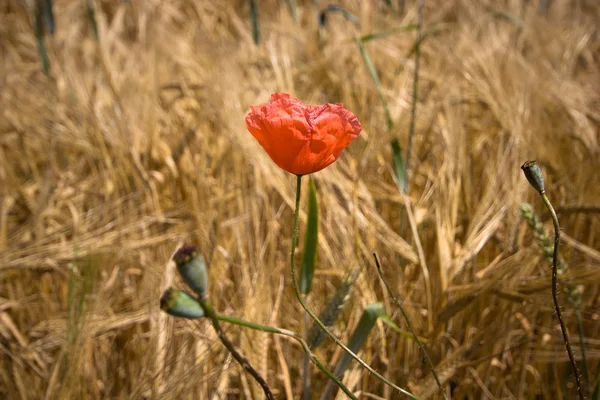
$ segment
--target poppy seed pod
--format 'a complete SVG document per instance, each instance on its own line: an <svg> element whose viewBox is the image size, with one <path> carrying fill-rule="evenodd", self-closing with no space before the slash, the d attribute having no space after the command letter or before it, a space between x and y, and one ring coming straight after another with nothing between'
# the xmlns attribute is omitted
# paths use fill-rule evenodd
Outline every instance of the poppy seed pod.
<svg viewBox="0 0 600 400"><path fill-rule="evenodd" d="M190 319L195 319L203 317L205 315L204 310L195 298L186 292L169 288L162 294L160 301L160 309L171 315L178 317Z"/></svg>
<svg viewBox="0 0 600 400"><path fill-rule="evenodd" d="M248 130L265 150L274 162L282 169L296 175L306 175L322 170L337 160L341 153L355 138L359 136L362 128L358 118L350 111L344 108L341 103L316 105L305 104L288 94L282 93L273 93L269 102L256 106L251 106L250 111L246 118L246 125Z"/></svg>
<svg viewBox="0 0 600 400"><path fill-rule="evenodd" d="M206 295L208 287L208 277L206 264L204 259L195 246L184 246L178 250L173 257L179 273L187 285L201 298L202 298Z"/></svg>
<svg viewBox="0 0 600 400"><path fill-rule="evenodd" d="M544 180L542 172L539 166L535 160L531 161L526 161L521 167L525 175L532 187L540 193L544 193Z"/></svg>

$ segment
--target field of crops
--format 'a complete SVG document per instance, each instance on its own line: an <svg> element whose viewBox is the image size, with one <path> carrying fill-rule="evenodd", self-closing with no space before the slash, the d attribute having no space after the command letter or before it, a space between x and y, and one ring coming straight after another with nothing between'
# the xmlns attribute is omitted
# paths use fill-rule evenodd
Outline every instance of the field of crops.
<svg viewBox="0 0 600 400"><path fill-rule="evenodd" d="M178 319L160 310L160 298L168 287L188 290L171 258L182 245L196 245L208 265L208 295L224 334L277 399L344 399L350 394L359 399L496 399L578 399L577 384L552 298L552 263L558 271L558 297L584 397L598 400L600 391L600 2L593 0L410 0L276 1L143 0L35 1L0 0L0 399L264 399L264 390L223 344L210 318ZM246 127L246 114L278 92L287 93L307 104L340 103L360 120L362 131L331 165L302 179L295 266L305 285L306 262L316 261L311 285L300 297L343 343L350 343L360 359L384 379L379 379L316 328L296 297L291 269L297 177L278 166ZM561 243L558 257L553 253L555 233L550 211L522 173L521 164L536 159L545 177L545 190L560 220ZM288 334L256 331L252 324L270 327ZM341 377L336 387L322 370ZM385 280L377 272L375 252Z"/></svg>

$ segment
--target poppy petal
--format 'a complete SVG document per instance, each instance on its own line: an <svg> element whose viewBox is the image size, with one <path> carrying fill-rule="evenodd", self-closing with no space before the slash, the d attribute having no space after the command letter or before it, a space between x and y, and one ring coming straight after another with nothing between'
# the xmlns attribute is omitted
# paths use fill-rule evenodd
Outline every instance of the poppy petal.
<svg viewBox="0 0 600 400"><path fill-rule="evenodd" d="M335 162L345 147L353 140L360 135L361 127L360 123L355 115L340 104L307 105L285 93L273 93L270 102L250 107L250 112L246 117L246 124L249 131L257 140L277 165L289 172L299 175L309 174L320 170Z"/></svg>

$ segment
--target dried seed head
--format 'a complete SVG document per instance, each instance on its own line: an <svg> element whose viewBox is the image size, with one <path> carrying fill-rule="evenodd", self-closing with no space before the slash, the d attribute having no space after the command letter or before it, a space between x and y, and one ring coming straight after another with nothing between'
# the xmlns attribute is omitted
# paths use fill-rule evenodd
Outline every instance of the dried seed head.
<svg viewBox="0 0 600 400"><path fill-rule="evenodd" d="M178 317L190 319L196 319L204 316L204 310L194 297L184 291L168 288L161 297L160 302L161 310L171 315Z"/></svg>

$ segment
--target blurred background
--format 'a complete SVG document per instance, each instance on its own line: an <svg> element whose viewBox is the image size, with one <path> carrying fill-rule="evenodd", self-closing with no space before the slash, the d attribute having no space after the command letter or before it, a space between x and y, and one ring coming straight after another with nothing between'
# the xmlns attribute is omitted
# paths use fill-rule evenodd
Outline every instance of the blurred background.
<svg viewBox="0 0 600 400"><path fill-rule="evenodd" d="M293 293L289 268L295 177L277 168L245 128L244 119L250 105L267 101L271 92L287 92L307 103L342 102L359 117L364 130L334 165L314 175L320 210L318 263L309 305L319 312L354 268L361 272L332 330L347 342L366 305L381 302L402 331L407 326L377 275L371 253L376 252L391 286L402 299L448 393L457 399L571 399L577 394L552 302L547 252L553 241L552 221L538 196L525 180L519 166L528 159L537 159L545 173L547 193L558 211L562 229L560 297L587 396L598 389L600 350L600 142L600 3L594 0L528 1L426 0L419 34L419 1L358 1L56 0L52 2L1 0L0 13L0 397L10 399L118 398L123 399L261 399L264 393L229 356L206 321L180 321L160 312L159 297L168 286L183 287L169 258L183 242L198 245L210 264L210 299L221 313L301 332L303 315ZM442 398L414 340L378 321L360 352L361 357L390 380L424 399ZM269 383L278 398L302 398L302 350L294 341L229 325L225 331ZM401 398L353 362L342 379L361 399ZM332 370L342 353L329 339L315 352ZM406 165L409 146L408 179L399 183L392 140L397 139ZM315 399L327 381L316 369L311 374ZM306 189L303 194L298 260L306 221ZM412 92L418 67L418 93Z"/></svg>

